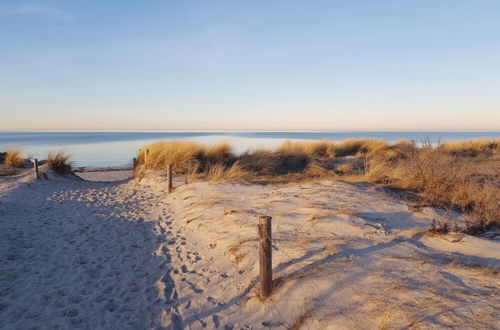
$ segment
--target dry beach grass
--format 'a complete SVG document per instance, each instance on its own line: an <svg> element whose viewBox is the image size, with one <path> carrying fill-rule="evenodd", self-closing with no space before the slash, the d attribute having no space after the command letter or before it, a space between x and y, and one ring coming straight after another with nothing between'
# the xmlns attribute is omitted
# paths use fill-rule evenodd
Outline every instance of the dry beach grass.
<svg viewBox="0 0 500 330"><path fill-rule="evenodd" d="M190 141L166 141L156 142L144 147L138 156L139 160L135 175L140 176L148 169L164 169L168 163L173 164L175 173L187 175L189 180L268 182L302 181L314 178L334 178L352 181L364 181L414 192L421 198L421 202L451 210L458 210L468 217L467 225L459 230L474 234L480 233L492 227L500 225L500 189L499 185L500 169L499 151L500 144L498 140L486 139L455 142L446 142L435 145L426 140L417 143L410 141L398 141L392 144L382 140L359 139L336 142L328 141L285 142L275 150L251 150L237 156L233 153L229 145L225 143L207 147ZM148 158L146 166L143 157L148 149ZM449 229L452 224L445 224L442 228Z"/></svg>
<svg viewBox="0 0 500 330"><path fill-rule="evenodd" d="M10 167L19 167L23 165L26 159L22 157L22 149L17 147L10 149L6 151L4 161L4 165Z"/></svg>
<svg viewBox="0 0 500 330"><path fill-rule="evenodd" d="M67 174L71 173L71 165L69 161L69 156L63 152L60 151L55 153L52 152L48 154L46 162L47 166L53 170L55 172L59 174Z"/></svg>
<svg viewBox="0 0 500 330"><path fill-rule="evenodd" d="M18 147L10 149L3 153L0 153L2 164L0 164L0 176L11 175L19 174L19 168L32 166L31 160L22 154L22 149ZM39 165L45 164L53 171L58 174L68 174L72 172L72 166L70 160L70 156L61 151L56 152L49 152L45 160L40 160Z"/></svg>

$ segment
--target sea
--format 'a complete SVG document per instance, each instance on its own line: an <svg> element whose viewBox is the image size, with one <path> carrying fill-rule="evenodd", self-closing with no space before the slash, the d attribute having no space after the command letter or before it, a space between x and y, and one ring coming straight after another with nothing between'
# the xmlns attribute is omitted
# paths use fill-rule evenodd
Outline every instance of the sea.
<svg viewBox="0 0 500 330"><path fill-rule="evenodd" d="M0 131L0 151L4 151L12 147L21 147L24 155L32 158L45 159L48 152L62 151L69 155L74 167L97 167L130 166L139 149L148 143L160 140L190 140L204 144L210 145L221 142L226 142L230 143L235 153L241 153L247 150L262 148L274 149L286 140L298 141L309 140L329 140L336 141L353 138L366 138L383 139L391 142L403 139L412 140L418 142L429 138L434 144L443 141L452 141L483 138L500 138L500 131L488 132L454 132L386 131L288 131L220 132L126 131Z"/></svg>

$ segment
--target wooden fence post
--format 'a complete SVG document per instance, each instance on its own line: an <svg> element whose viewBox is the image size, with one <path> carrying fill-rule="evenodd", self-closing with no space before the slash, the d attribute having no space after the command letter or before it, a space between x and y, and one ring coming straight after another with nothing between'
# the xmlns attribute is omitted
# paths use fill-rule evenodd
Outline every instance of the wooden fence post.
<svg viewBox="0 0 500 330"><path fill-rule="evenodd" d="M137 165L137 159L135 156L133 159L133 169L135 169Z"/></svg>
<svg viewBox="0 0 500 330"><path fill-rule="evenodd" d="M38 160L36 159L34 159L34 176L35 180L38 180L39 178Z"/></svg>
<svg viewBox="0 0 500 330"><path fill-rule="evenodd" d="M147 163L149 151L149 149L146 149L145 152L144 159L144 163L145 167L147 167Z"/></svg>
<svg viewBox="0 0 500 330"><path fill-rule="evenodd" d="M172 176L172 164L167 164L167 175L168 193L170 193L171 192L173 187Z"/></svg>
<svg viewBox="0 0 500 330"><path fill-rule="evenodd" d="M259 252L260 274L260 290L261 298L266 298L271 294L272 290L272 240L271 225L272 217L268 216L260 216L259 219L258 231L259 233Z"/></svg>

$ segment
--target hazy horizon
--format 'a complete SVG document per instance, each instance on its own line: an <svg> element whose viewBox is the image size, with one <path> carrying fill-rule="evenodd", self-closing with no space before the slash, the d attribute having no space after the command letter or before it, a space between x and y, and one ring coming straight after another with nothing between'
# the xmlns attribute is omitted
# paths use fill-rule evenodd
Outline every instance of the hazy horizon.
<svg viewBox="0 0 500 330"><path fill-rule="evenodd" d="M345 133L354 132L398 132L405 133L403 132L426 133L440 133L444 132L453 133L453 132L460 133L462 132L467 133L487 133L489 132L498 134L499 130L424 130L152 130L134 129L130 130L114 129L0 129L0 132L75 132L148 132L164 132L166 133L171 132L202 133L211 133L209 132L218 133L250 133L254 132L258 133L287 132L301 132L305 133L312 132L310 133L319 132L347 132Z"/></svg>
<svg viewBox="0 0 500 330"><path fill-rule="evenodd" d="M346 1L206 2L200 1L135 3L88 1L82 2L5 0L0 5L0 114L0 130L233 131L500 131L500 65L500 2L436 1Z"/></svg>

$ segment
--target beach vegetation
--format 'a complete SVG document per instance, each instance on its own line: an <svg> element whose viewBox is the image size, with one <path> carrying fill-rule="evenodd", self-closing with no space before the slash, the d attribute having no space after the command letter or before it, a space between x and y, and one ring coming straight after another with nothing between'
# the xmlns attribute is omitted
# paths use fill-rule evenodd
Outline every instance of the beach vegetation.
<svg viewBox="0 0 500 330"><path fill-rule="evenodd" d="M71 164L69 160L69 156L60 150L59 152L50 152L47 157L46 164L50 169L56 173L63 175L72 173L72 168Z"/></svg>
<svg viewBox="0 0 500 330"><path fill-rule="evenodd" d="M28 158L22 157L22 149L17 147L15 147L8 150L4 154L4 165L8 167L22 167L25 163L27 159Z"/></svg>
<svg viewBox="0 0 500 330"><path fill-rule="evenodd" d="M165 169L168 163L173 164L174 172L187 176L189 180L271 182L284 182L288 180L307 180L313 178L325 178L367 182L400 189L414 193L431 205L461 212L467 219L466 227L459 229L468 233L477 234L496 226L500 226L500 169L498 155L500 140L485 139L456 142L432 143L427 138L419 142L403 140L392 143L381 140L367 139L336 141L286 141L276 149L260 149L250 150L238 155L233 152L229 144L223 143L213 146L206 146L190 141L160 141L145 146L138 155L139 165L135 173L139 175L147 169ZM144 164L145 150L149 150L147 164ZM441 225L439 231L452 227Z"/></svg>
<svg viewBox="0 0 500 330"><path fill-rule="evenodd" d="M447 144L433 145L429 143L422 143L419 147L416 146L405 151L402 157L396 160L388 160L387 158L374 156L367 158L364 178L370 182L379 183L416 192L430 204L444 208L459 211L467 217L466 226L460 230L468 233L475 234L485 231L494 226L500 226L500 169L498 160L485 162L472 158L470 150L482 150L474 147L474 143L456 144L452 150ZM449 228L447 224L440 224L439 231ZM487 152L494 152L492 148ZM482 147L482 143L477 145Z"/></svg>

